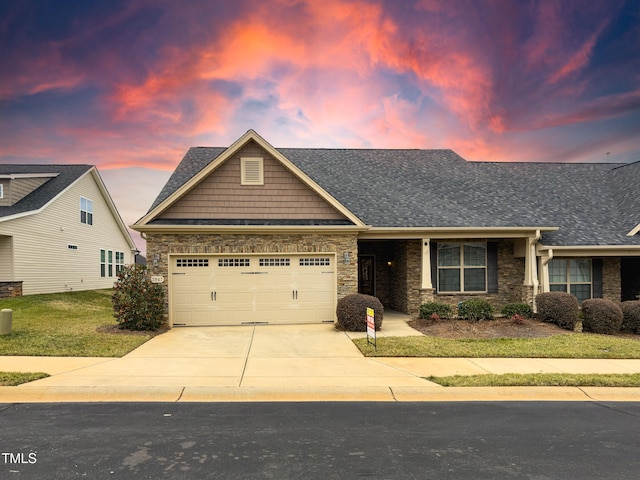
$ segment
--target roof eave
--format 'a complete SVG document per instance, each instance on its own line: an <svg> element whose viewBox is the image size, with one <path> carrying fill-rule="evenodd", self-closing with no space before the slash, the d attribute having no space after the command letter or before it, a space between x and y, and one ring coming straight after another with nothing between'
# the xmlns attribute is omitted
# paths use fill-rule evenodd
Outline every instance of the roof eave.
<svg viewBox="0 0 640 480"><path fill-rule="evenodd" d="M176 225L145 225L135 224L130 226L132 229L145 234L150 233L185 234L202 233L219 234L223 233L246 234L286 234L309 233L358 233L366 230L370 227L359 225L307 225L301 226L279 225Z"/></svg>
<svg viewBox="0 0 640 480"><path fill-rule="evenodd" d="M592 256L636 256L640 255L640 245L565 245L559 246L539 244L538 251L552 252L554 256L570 257L571 256L579 257Z"/></svg>
<svg viewBox="0 0 640 480"><path fill-rule="evenodd" d="M541 232L558 231L560 227L540 226L516 227L485 227L469 226L467 227L372 227L359 237L363 239L411 239L430 238L439 239L447 238L455 239L476 237L474 238L525 238L534 237Z"/></svg>

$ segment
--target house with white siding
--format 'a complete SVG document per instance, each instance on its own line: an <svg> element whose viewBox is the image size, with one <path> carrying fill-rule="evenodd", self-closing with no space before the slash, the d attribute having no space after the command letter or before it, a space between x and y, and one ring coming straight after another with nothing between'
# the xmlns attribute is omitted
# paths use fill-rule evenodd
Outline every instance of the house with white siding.
<svg viewBox="0 0 640 480"><path fill-rule="evenodd" d="M118 271L126 264L133 263L137 249L110 196L95 166L87 165L0 165L0 297L81 290L88 290L112 287Z"/></svg>

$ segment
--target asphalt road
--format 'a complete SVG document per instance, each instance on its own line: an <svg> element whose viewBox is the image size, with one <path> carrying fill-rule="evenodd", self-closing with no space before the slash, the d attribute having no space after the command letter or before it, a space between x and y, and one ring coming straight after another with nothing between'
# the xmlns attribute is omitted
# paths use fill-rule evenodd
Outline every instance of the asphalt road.
<svg viewBox="0 0 640 480"><path fill-rule="evenodd" d="M0 405L0 478L5 479L316 479L583 479L631 479L640 477L640 403L499 402L443 403L231 403L30 404Z"/></svg>

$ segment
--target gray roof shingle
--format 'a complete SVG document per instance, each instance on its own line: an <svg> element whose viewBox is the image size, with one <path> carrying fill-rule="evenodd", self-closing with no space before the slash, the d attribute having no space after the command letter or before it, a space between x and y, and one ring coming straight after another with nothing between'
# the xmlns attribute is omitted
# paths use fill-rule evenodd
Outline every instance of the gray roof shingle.
<svg viewBox="0 0 640 480"><path fill-rule="evenodd" d="M640 202L637 187L640 183L640 164L609 164L468 162L451 150L416 150L279 148L280 152L365 223L377 227L559 227L558 232L544 232L543 243L550 245L640 245L640 236L631 237L625 236L640 220ZM197 147L189 150L151 207L155 207L223 152L224 148Z"/></svg>
<svg viewBox="0 0 640 480"><path fill-rule="evenodd" d="M52 178L19 201L11 206L0 206L0 218L6 217L40 209L93 167L92 165L71 165L49 164L36 165L20 164L2 164L0 167L0 175L21 174L34 174L57 173L58 175Z"/></svg>

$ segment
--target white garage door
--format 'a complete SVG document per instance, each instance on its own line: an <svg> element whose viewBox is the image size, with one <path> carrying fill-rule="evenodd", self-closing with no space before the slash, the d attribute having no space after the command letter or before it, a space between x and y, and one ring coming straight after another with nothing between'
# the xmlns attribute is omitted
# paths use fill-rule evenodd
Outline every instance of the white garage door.
<svg viewBox="0 0 640 480"><path fill-rule="evenodd" d="M334 255L251 255L205 256L170 256L170 306L173 325L199 326L206 325L236 325L258 323L280 324L333 322L335 313L335 299L336 283Z"/></svg>

